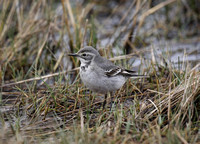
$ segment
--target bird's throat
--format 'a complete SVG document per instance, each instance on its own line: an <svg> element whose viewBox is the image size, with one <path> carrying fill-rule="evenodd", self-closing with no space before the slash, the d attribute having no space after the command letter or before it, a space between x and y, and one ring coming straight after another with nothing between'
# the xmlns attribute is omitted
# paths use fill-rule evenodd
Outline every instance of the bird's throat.
<svg viewBox="0 0 200 144"><path fill-rule="evenodd" d="M91 61L88 61L80 64L82 65L80 67L83 72L86 72L86 70L89 66L91 63Z"/></svg>

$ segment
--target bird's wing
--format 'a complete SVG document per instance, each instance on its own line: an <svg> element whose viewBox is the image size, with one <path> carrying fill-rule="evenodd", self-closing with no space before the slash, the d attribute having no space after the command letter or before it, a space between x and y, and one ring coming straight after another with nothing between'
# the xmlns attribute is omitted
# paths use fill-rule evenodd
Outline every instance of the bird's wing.
<svg viewBox="0 0 200 144"><path fill-rule="evenodd" d="M105 73L105 75L110 76L108 77L113 76L114 76L120 73L121 72L121 68L118 66L117 66L110 61L100 56L98 58L97 56L94 60L98 67L102 69Z"/></svg>
<svg viewBox="0 0 200 144"><path fill-rule="evenodd" d="M102 57L99 57L94 59L96 62L96 63L98 66L99 67L104 71L105 71L105 75L107 75L109 77L115 76L119 74L120 74L127 77L131 77L144 76L142 75L137 75L137 72L135 71L124 69L118 66L117 66L110 61ZM98 63L97 61L98 59Z"/></svg>
<svg viewBox="0 0 200 144"><path fill-rule="evenodd" d="M108 70L105 71L105 74L110 77L120 74L122 71L123 70L119 67L118 67Z"/></svg>

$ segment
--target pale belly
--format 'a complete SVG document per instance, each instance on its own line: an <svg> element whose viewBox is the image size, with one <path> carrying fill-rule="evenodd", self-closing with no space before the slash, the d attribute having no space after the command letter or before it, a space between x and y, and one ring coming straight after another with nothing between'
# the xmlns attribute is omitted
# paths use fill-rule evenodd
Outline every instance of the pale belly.
<svg viewBox="0 0 200 144"><path fill-rule="evenodd" d="M116 91L122 87L126 80L126 78L122 76L118 75L114 77L107 77L102 70L101 72L97 70L92 69L90 66L86 68L80 68L80 75L81 79L86 87L90 89L91 91L104 94L108 92Z"/></svg>

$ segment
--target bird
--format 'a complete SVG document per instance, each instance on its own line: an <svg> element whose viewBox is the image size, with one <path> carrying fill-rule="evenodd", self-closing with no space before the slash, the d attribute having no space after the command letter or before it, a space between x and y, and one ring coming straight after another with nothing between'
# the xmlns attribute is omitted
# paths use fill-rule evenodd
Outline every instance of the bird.
<svg viewBox="0 0 200 144"><path fill-rule="evenodd" d="M91 46L86 46L82 48L76 53L71 53L67 55L71 56L76 57L80 60L80 77L84 85L90 90L97 93L104 94L105 98L103 104L103 108L105 107L107 96L107 94L114 92L121 88L127 80L127 79L131 77L135 78L139 77L143 77L145 75L138 75L136 71L126 69L116 65L109 60L101 56L97 50Z"/></svg>

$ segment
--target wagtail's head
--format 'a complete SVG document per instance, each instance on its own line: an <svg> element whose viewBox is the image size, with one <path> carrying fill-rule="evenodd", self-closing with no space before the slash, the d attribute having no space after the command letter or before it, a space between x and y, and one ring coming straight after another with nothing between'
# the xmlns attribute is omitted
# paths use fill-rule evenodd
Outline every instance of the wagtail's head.
<svg viewBox="0 0 200 144"><path fill-rule="evenodd" d="M90 46L87 46L81 49L76 53L72 54L68 54L69 56L73 56L79 58L82 64L83 63L90 63L95 57L100 55L98 51L97 50Z"/></svg>

